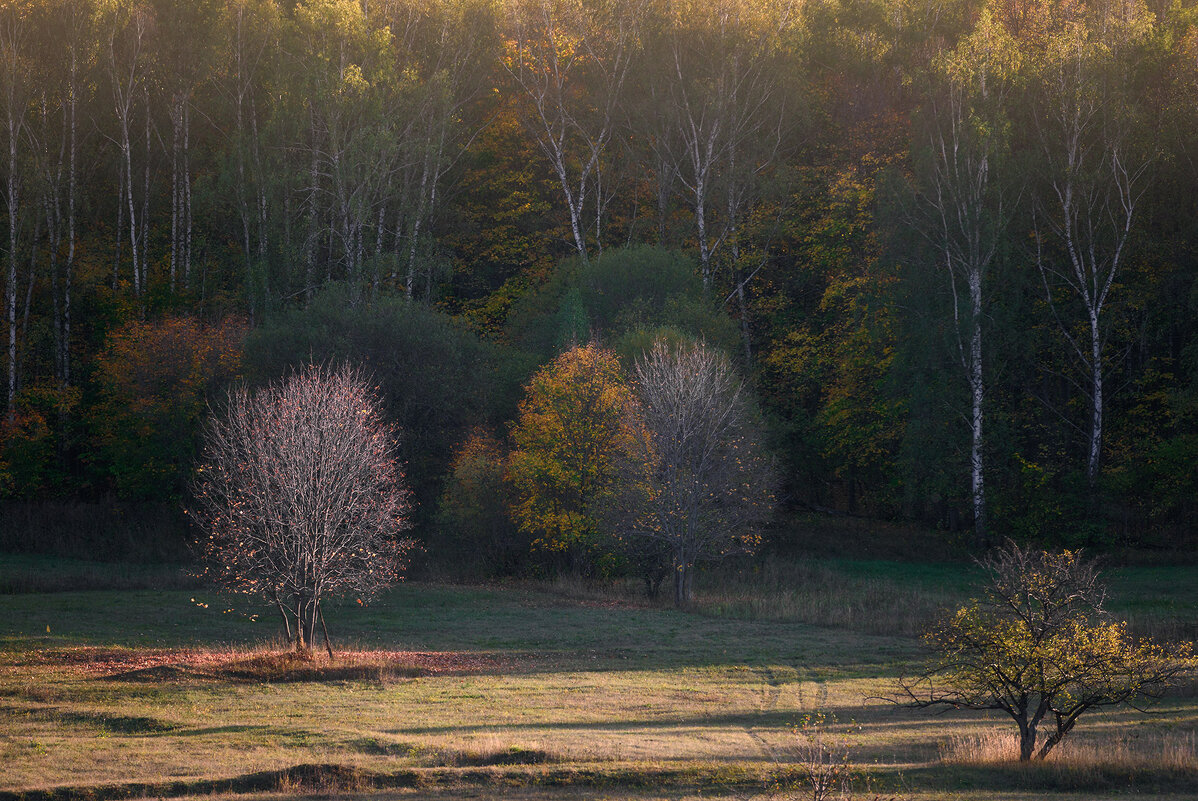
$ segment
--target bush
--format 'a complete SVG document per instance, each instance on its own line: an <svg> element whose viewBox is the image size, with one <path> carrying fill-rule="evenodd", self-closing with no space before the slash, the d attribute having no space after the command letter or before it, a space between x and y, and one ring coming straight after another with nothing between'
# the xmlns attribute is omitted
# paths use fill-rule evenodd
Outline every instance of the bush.
<svg viewBox="0 0 1198 801"><path fill-rule="evenodd" d="M627 363L642 353L663 331L673 331L682 338L704 340L730 353L737 347L738 333L735 322L708 301L693 260L678 252L644 245L606 250L603 255L584 266L578 259L566 260L544 286L517 302L509 315L508 330L512 343L547 360L569 345L596 339L610 344Z"/></svg>
<svg viewBox="0 0 1198 801"><path fill-rule="evenodd" d="M318 294L306 308L287 311L262 325L248 340L246 352L247 373L256 384L278 379L303 365L353 361L379 386L385 416L403 430L398 452L405 465L416 504L417 519L429 520L441 489L441 484L449 466L453 444L462 441L470 428L497 415L505 390L496 353L446 315L398 297L386 296L370 301L358 299L344 287L334 287Z"/></svg>

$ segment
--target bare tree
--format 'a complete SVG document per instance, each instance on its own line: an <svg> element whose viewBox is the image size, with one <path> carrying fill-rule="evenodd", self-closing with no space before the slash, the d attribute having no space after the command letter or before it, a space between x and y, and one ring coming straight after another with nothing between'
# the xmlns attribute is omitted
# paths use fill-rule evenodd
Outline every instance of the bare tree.
<svg viewBox="0 0 1198 801"><path fill-rule="evenodd" d="M700 561L719 559L734 553L752 550L760 541L759 527L767 520L773 503L771 469L762 449L759 430L753 425L743 388L727 356L703 343L676 345L658 339L649 353L635 365L635 384L640 397L644 433L641 452L634 455L627 468L626 498L616 524L628 536L660 542L670 550L674 578L675 604L682 605L691 600L693 567Z"/></svg>
<svg viewBox="0 0 1198 801"><path fill-rule="evenodd" d="M919 226L937 252L952 292L952 311L958 359L970 391L969 423L971 442L969 461L974 532L978 547L986 547L986 501L983 464L985 391L983 337L986 277L1004 232L1009 213L1003 177L1006 126L1002 117L1007 80L1014 65L1014 41L985 11L974 32L938 64L940 91L932 94L928 140L930 154L925 187L920 197L923 214Z"/></svg>
<svg viewBox="0 0 1198 801"><path fill-rule="evenodd" d="M1105 590L1095 563L1074 552L1050 553L1008 545L981 563L990 576L984 600L971 602L932 630L925 638L938 653L928 672L915 681L900 680L900 696L915 706L1000 711L1011 717L1019 729L1020 760L1042 759L1074 729L1079 716L1092 709L1157 698L1193 665L1190 643L1167 646L1131 638L1124 623L1113 622L1103 608ZM1045 738L1039 738L1040 725L1053 726Z"/></svg>
<svg viewBox="0 0 1198 801"><path fill-rule="evenodd" d="M260 593L276 605L297 651L309 650L319 620L330 656L332 651L320 604L329 594L366 597L400 577L411 541L399 536L408 524L409 503L402 472L394 455L394 430L382 420L379 399L358 370L346 367L335 369L313 366L255 392L242 388L230 392L225 413L211 420L206 430L204 457L195 483L196 515L207 537L201 541L207 575L232 591Z"/></svg>
<svg viewBox="0 0 1198 801"><path fill-rule="evenodd" d="M1151 26L1151 14L1140 2L1129 2L1116 10L1098 11L1093 19L1070 19L1063 34L1050 40L1041 70L1046 91L1037 121L1046 170L1046 187L1038 207L1038 220L1064 252L1063 259L1050 258L1038 247L1037 260L1048 302L1082 373L1089 414L1086 473L1091 486L1098 476L1101 460L1104 418L1107 323L1104 318L1117 275L1127 259L1135 217L1146 189L1151 153L1137 148L1132 140L1134 105L1127 79L1135 59L1135 47ZM1085 332L1079 335L1062 312L1062 296L1081 303Z"/></svg>

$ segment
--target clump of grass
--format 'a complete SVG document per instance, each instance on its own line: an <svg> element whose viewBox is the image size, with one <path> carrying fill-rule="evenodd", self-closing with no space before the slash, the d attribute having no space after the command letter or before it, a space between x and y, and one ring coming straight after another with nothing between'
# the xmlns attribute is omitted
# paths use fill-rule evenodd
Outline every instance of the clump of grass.
<svg viewBox="0 0 1198 801"><path fill-rule="evenodd" d="M371 775L357 768L335 764L304 764L285 769L279 773L275 790L285 794L294 794L313 793L324 794L365 791L373 788L375 784Z"/></svg>
<svg viewBox="0 0 1198 801"><path fill-rule="evenodd" d="M472 767L522 765L536 765L566 762L562 756L539 748L528 748L516 745L503 748L468 749L457 751L443 751L435 762L435 766L460 767Z"/></svg>
<svg viewBox="0 0 1198 801"><path fill-rule="evenodd" d="M1184 783L1198 780L1198 738L1193 731L1175 731L1150 729L1077 735L1063 741L1044 759L1021 764L1018 758L1018 739L1015 733L1000 728L979 733L954 735L941 748L941 764L978 768L998 768L1008 772L1019 772L1024 782L1039 786L1062 787L1102 787L1132 779L1139 783Z"/></svg>
<svg viewBox="0 0 1198 801"><path fill-rule="evenodd" d="M214 672L223 677L255 682L308 682L363 681L383 682L427 675L427 671L419 666L393 660L386 655L366 652L348 652L329 659L306 653L287 651L258 653L239 659L235 658L217 666Z"/></svg>

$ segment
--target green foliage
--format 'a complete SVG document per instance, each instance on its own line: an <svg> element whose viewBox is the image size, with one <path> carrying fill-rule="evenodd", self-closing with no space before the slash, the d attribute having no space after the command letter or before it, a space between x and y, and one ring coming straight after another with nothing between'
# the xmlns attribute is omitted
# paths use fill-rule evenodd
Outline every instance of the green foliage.
<svg viewBox="0 0 1198 801"><path fill-rule="evenodd" d="M471 427L497 413L492 403L493 392L502 395L494 352L451 318L428 307L393 296L379 296L372 301L359 296L349 287L332 287L318 294L306 308L288 310L261 324L246 343L247 374L256 384L279 378L307 364L357 362L381 389L385 417L401 427L400 453L417 503L418 519L431 516L454 443L460 441Z"/></svg>
<svg viewBox="0 0 1198 801"><path fill-rule="evenodd" d="M734 320L713 306L705 294L694 261L678 252L645 245L611 249L584 265L577 257L563 261L548 282L516 303L508 319L508 332L514 344L546 358L567 345L595 337L612 346L627 360L640 356L659 332L674 331L685 338L702 339L729 352L736 348L738 335Z"/></svg>

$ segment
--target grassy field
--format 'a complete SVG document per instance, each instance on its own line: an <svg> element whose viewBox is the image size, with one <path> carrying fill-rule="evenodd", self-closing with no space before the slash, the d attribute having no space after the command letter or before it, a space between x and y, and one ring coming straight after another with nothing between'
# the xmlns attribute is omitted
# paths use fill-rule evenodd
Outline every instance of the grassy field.
<svg viewBox="0 0 1198 801"><path fill-rule="evenodd" d="M1071 748L1047 764L1024 768L1006 760L1008 723L974 715L916 713L879 700L921 656L915 632L940 609L970 596L973 574L963 566L830 559L758 569L732 567L705 578L694 613L640 602L630 588L401 585L366 607L344 603L327 613L339 658L297 662L277 657L276 622L252 601L190 588L177 572L0 557L0 664L0 798L224 797L242 793L383 798L630 799L710 797L799 798L785 784L801 774L806 740L791 729L809 713L829 716L819 735L849 754L860 789L917 799L1134 798L1198 798L1198 690L1191 686L1149 714L1121 709L1083 719ZM1145 632L1191 634L1198 615L1198 567L1112 570L1110 607ZM86 591L62 591L61 572L89 577Z"/></svg>

